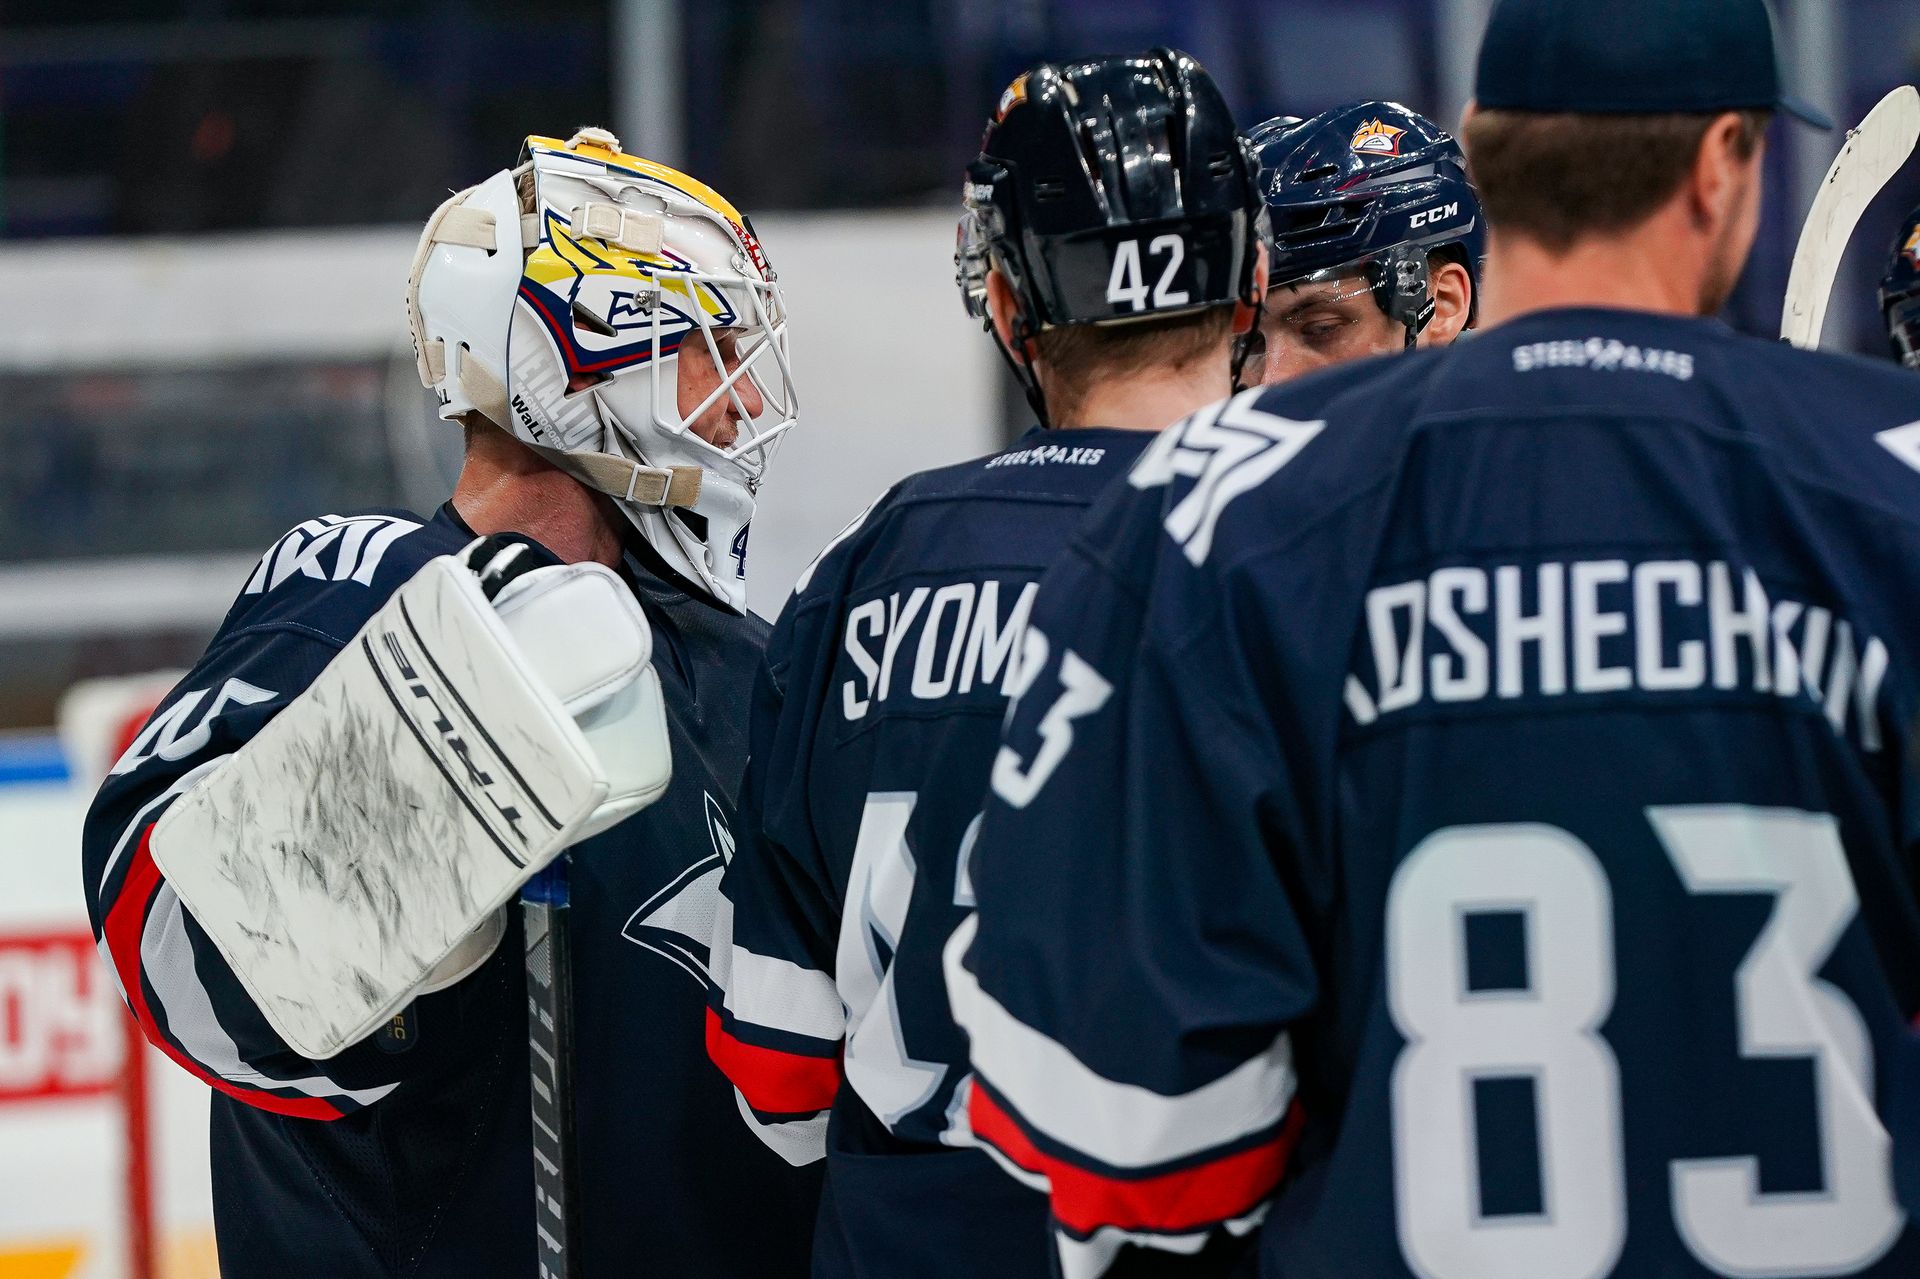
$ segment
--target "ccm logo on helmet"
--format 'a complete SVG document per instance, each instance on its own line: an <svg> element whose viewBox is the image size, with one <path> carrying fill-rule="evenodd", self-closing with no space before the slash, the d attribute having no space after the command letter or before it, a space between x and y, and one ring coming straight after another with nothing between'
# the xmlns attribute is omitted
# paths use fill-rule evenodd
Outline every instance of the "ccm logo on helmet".
<svg viewBox="0 0 1920 1279"><path fill-rule="evenodd" d="M1458 214L1460 207L1459 202L1451 202L1446 204L1415 213L1409 220L1409 228L1420 228L1435 224Z"/></svg>

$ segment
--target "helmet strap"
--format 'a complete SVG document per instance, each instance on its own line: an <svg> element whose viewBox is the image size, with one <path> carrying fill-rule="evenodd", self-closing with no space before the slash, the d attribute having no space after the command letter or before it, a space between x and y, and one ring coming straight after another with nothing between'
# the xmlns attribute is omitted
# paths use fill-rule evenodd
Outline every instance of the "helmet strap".
<svg viewBox="0 0 1920 1279"><path fill-rule="evenodd" d="M1436 313L1436 304L1432 294L1427 251L1417 246L1399 245L1378 255L1366 267L1375 300L1385 314L1403 327L1405 334L1404 349L1411 350L1417 346L1419 337Z"/></svg>
<svg viewBox="0 0 1920 1279"><path fill-rule="evenodd" d="M1266 355L1267 341L1259 323L1265 311L1263 305L1252 326L1245 333L1234 336L1230 364L1232 390L1236 393L1250 388L1251 384L1245 380L1245 369L1249 364L1264 361Z"/></svg>
<svg viewBox="0 0 1920 1279"><path fill-rule="evenodd" d="M1051 427L1043 393L1030 360L1016 358L1012 349L1002 342L989 321L988 329L993 338L995 347L1021 387L1039 425L1044 428ZM1030 348L1035 330L1024 312L1015 317L1013 323L1014 341L1020 348Z"/></svg>

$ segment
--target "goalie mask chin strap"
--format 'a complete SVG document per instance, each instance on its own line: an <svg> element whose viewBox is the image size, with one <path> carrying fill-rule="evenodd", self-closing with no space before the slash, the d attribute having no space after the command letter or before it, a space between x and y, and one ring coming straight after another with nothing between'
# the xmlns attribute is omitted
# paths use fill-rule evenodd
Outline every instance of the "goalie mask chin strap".
<svg viewBox="0 0 1920 1279"><path fill-rule="evenodd" d="M688 466L652 467L618 455L594 451L567 451L520 440L530 450L592 489L619 500L663 508L695 506L699 500L703 476L701 468ZM489 371L474 361L461 359L458 377L462 393L493 425L505 430L509 411L506 389Z"/></svg>

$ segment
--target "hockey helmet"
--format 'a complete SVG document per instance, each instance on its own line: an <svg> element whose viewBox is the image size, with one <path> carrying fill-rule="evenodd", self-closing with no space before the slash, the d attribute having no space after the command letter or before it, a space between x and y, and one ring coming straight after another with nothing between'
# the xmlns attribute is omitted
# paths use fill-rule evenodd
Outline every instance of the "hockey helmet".
<svg viewBox="0 0 1920 1279"><path fill-rule="evenodd" d="M683 173L623 152L617 138L601 129L583 129L567 141L529 136L518 165L452 197L437 210L421 235L408 283L408 315L421 381L437 395L443 419L476 412L587 486L609 496L667 564L696 588L736 611L745 611L747 529L772 447L796 421L785 306L772 269L747 220L719 194ZM677 360L685 343L699 343L717 371L717 384L701 403L681 412ZM733 438L711 443L693 428L725 401L736 419Z"/></svg>
<svg viewBox="0 0 1920 1279"><path fill-rule="evenodd" d="M969 313L985 321L988 269L1000 269L1017 299L1016 336L1022 341L1048 329L1071 325L1115 325L1170 318L1236 302L1256 303L1255 270L1265 226L1254 162L1215 83L1194 58L1170 49L1034 67L1011 82L985 131L978 157L968 167L956 260L957 278ZM1046 421L1044 404L1030 368L1008 357L1037 413Z"/></svg>
<svg viewBox="0 0 1920 1279"><path fill-rule="evenodd" d="M1920 370L1920 208L1916 208L1903 223L1894 243L1891 261L1879 287L1879 301L1895 358L1910 367Z"/></svg>
<svg viewBox="0 0 1920 1279"><path fill-rule="evenodd" d="M1426 118L1395 102L1365 101L1331 109L1306 120L1282 116L1255 127L1248 136L1261 165L1260 180L1271 223L1272 279L1275 285L1362 271L1381 310L1404 327L1411 347L1434 314L1427 255L1437 247L1456 245L1473 284L1472 310L1477 310L1481 263L1485 249L1485 224L1459 143Z"/></svg>

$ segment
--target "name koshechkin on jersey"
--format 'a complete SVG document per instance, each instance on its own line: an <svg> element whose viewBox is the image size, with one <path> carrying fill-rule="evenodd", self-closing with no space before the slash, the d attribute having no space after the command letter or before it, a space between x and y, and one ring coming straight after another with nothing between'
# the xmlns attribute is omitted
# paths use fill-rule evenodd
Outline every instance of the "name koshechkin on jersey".
<svg viewBox="0 0 1920 1279"><path fill-rule="evenodd" d="M1261 1274L1496 1279L1566 1276L1910 1275L1920 1254L1890 1187L1880 1072L1920 1002L1919 810L1909 769L1920 677L1920 382L1893 367L1739 338L1714 322L1570 309L1524 317L1449 351L1372 363L1237 397L1163 434L1042 584L1029 632L1046 661L1012 715L971 868L979 905L949 970L956 1013L971 1036L973 1132L1047 1184L1067 1273L1098 1275L1127 1247L1182 1248L1255 1225Z"/></svg>
<svg viewBox="0 0 1920 1279"><path fill-rule="evenodd" d="M382 1030L324 1062L301 1058L274 1032L155 866L145 841L170 802L248 741L313 681L389 596L434 556L455 553L474 537L448 504L430 518L393 510L316 518L288 532L260 560L203 658L147 722L103 786L86 821L83 867L96 938L144 1032L172 1059L216 1090L210 1135L216 1225L225 1275L436 1276L533 1272L535 1233L523 943L517 909L498 948L477 971L447 989L421 996ZM741 1130L727 1084L704 1058L703 1021L710 921L745 744L747 686L766 626L695 599L630 556L621 570L648 615L672 739L675 778L657 804L572 849L583 1264L597 1272L804 1274L818 1177L782 1163ZM738 1219L743 1196L757 1205L750 1221Z"/></svg>
<svg viewBox="0 0 1920 1279"><path fill-rule="evenodd" d="M1151 435L1111 429L1034 430L1002 453L909 478L884 495L830 545L803 577L776 626L755 692L752 756L742 796L742 848L725 877L722 936L732 936L710 1024L710 1048L739 1090L743 1109L764 1137L797 1158L827 1157L827 1184L816 1275L1046 1273L1045 1203L964 1144L965 1041L948 1015L940 950L972 904L964 861L1019 662L1019 646L1041 571L1063 547L1094 497L1117 482Z"/></svg>

